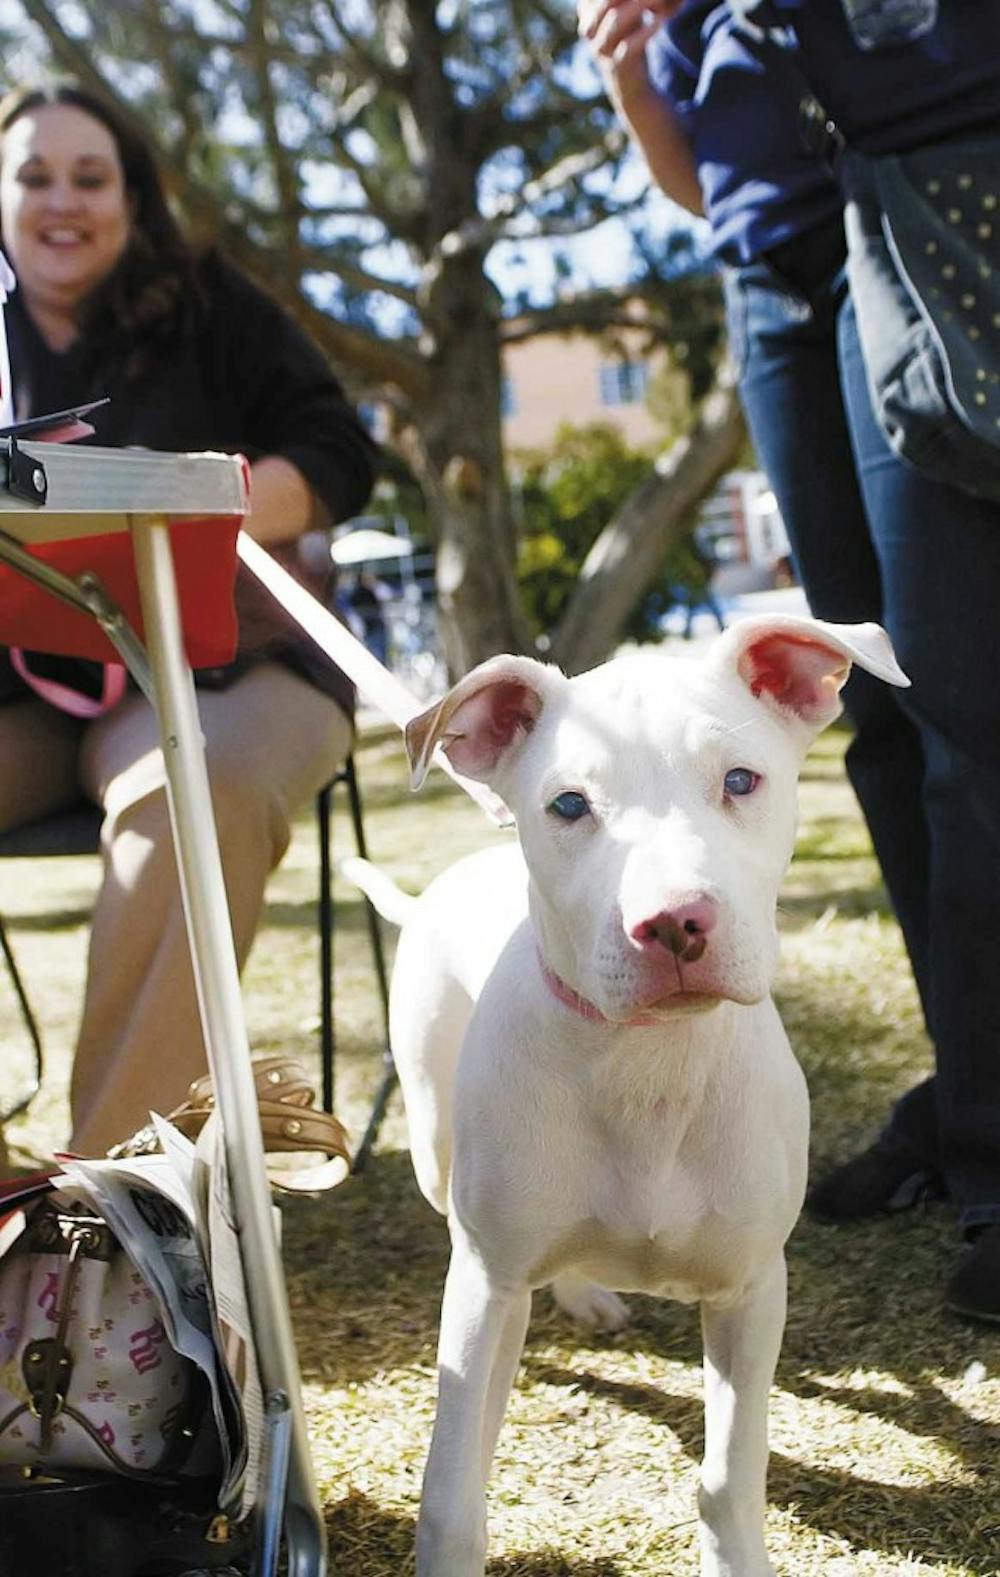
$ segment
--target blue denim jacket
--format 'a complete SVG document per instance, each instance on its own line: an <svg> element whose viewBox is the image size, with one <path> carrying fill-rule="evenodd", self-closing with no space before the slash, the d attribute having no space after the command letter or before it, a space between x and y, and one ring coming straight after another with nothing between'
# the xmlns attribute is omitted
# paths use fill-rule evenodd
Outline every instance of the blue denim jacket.
<svg viewBox="0 0 1000 1577"><path fill-rule="evenodd" d="M747 45L724 0L691 0L648 44L647 57L652 83L683 123L696 161L715 252L728 261L746 262L839 211L840 194L826 166L802 146L797 127L797 101L784 82L772 80Z"/></svg>

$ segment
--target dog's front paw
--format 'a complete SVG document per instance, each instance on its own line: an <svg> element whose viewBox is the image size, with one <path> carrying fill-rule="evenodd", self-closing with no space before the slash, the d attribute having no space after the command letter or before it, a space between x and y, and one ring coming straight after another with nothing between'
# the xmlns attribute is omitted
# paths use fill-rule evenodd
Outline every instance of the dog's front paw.
<svg viewBox="0 0 1000 1577"><path fill-rule="evenodd" d="M567 1272L555 1278L552 1288L556 1302L575 1322L597 1331L614 1332L625 1328L629 1318L627 1304L615 1293L573 1272Z"/></svg>

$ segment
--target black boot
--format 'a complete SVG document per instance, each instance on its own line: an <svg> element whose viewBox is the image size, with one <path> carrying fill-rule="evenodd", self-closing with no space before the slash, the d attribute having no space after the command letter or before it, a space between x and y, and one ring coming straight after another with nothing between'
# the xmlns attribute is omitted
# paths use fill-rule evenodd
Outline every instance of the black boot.
<svg viewBox="0 0 1000 1577"><path fill-rule="evenodd" d="M979 1231L967 1249L957 1268L947 1282L945 1292L946 1306L963 1317L1000 1326L1000 1222Z"/></svg>
<svg viewBox="0 0 1000 1577"><path fill-rule="evenodd" d="M919 1153L907 1140L888 1133L880 1136L871 1147L850 1161L832 1170L811 1189L806 1200L806 1212L816 1220L828 1224L849 1224L887 1212L896 1212L911 1208L923 1199L944 1198L946 1193L942 1177L928 1166Z"/></svg>

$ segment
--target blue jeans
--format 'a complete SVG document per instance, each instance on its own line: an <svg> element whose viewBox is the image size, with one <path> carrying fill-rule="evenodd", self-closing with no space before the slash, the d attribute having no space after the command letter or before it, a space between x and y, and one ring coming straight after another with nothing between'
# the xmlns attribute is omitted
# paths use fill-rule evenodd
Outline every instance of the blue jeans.
<svg viewBox="0 0 1000 1577"><path fill-rule="evenodd" d="M902 929L936 1056L936 1074L901 1098L886 1131L943 1176L965 1228L1000 1219L1000 509L926 479L894 457L875 422L866 386L854 314L842 270L833 259L827 276L805 287L792 284L765 260L726 272L730 340L752 437L786 523L798 572L816 616L835 621L877 620L886 627L913 688L899 692L856 669L844 693L855 731L847 753L847 770L868 824L892 904Z"/></svg>

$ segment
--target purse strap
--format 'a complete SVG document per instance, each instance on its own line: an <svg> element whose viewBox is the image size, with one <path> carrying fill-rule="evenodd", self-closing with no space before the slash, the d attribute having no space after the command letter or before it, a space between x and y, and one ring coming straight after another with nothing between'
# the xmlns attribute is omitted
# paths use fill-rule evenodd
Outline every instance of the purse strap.
<svg viewBox="0 0 1000 1577"><path fill-rule="evenodd" d="M251 1060L264 1149L269 1154L322 1153L327 1159L315 1167L268 1168L268 1174L273 1184L289 1192L321 1192L342 1181L351 1163L347 1132L337 1118L315 1107L315 1090L301 1062L282 1053L254 1056ZM196 1140L217 1109L214 1083L208 1073L191 1082L186 1100L166 1116L168 1121L190 1140ZM112 1160L145 1153L159 1148L154 1128L150 1125L108 1153Z"/></svg>
<svg viewBox="0 0 1000 1577"><path fill-rule="evenodd" d="M105 1224L91 1215L77 1216L49 1210L43 1201L35 1215L40 1217L36 1232L34 1220L14 1250L65 1253L66 1265L59 1284L58 1306L52 1315L56 1328L53 1335L28 1342L22 1355L22 1374L30 1399L27 1405L40 1425L40 1448L43 1456L50 1451L55 1420L65 1406L73 1371L73 1358L67 1339L80 1265L83 1258L110 1258L113 1238Z"/></svg>
<svg viewBox="0 0 1000 1577"><path fill-rule="evenodd" d="M839 126L823 105L804 71L793 31L783 23L771 0L729 0L729 12L743 43L765 69L777 71L797 99L799 136L806 150L820 158L835 172L838 161L848 147L847 140Z"/></svg>
<svg viewBox="0 0 1000 1577"><path fill-rule="evenodd" d="M127 691L127 673L123 664L110 662L102 665L102 691L99 698L92 697L60 681L34 674L29 667L25 651L19 647L9 647L8 654L11 666L26 685L43 700L57 709L82 720L90 720L98 717L115 707Z"/></svg>
<svg viewBox="0 0 1000 1577"><path fill-rule="evenodd" d="M312 1084L302 1064L286 1054L262 1054L253 1057L251 1061L254 1083L258 1101L280 1102L300 1106L311 1106L315 1097ZM190 1109L213 1108L215 1100L213 1081L209 1073L191 1082L186 1099L169 1120L176 1123L177 1114L184 1114Z"/></svg>

